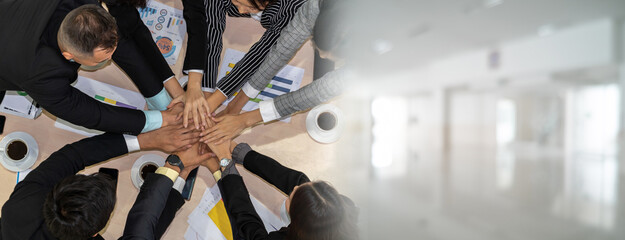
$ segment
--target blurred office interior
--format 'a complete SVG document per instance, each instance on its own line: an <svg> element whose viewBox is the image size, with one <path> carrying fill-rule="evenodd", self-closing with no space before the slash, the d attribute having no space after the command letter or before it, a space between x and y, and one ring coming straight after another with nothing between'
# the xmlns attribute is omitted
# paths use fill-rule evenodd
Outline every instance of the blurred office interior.
<svg viewBox="0 0 625 240"><path fill-rule="evenodd" d="M338 167L349 167L338 183L360 206L361 239L439 239L443 240L566 239L625 239L625 115L625 0L587 0L394 0L384 1L360 0L349 16L360 27L352 32L355 40L351 61L354 72L349 90L339 103L345 115L346 128L337 151Z"/></svg>

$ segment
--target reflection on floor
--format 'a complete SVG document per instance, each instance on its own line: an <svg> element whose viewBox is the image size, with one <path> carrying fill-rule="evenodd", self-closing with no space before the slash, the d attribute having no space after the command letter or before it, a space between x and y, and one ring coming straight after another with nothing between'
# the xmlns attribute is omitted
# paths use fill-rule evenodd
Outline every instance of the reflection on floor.
<svg viewBox="0 0 625 240"><path fill-rule="evenodd" d="M611 137L616 130L606 124L588 124L574 123L581 131L557 130L557 134L565 134L564 140L559 142L565 147L555 147L532 141L523 142L511 140L502 145L492 140L494 147L483 144L470 145L462 143L450 144L448 148L422 147L437 139L426 138L420 142L413 134L424 134L428 129L411 127L410 113L405 117L410 120L401 122L408 127L400 127L389 123L393 118L377 119L372 112L380 111L392 115L392 111L376 109L374 101L367 110L356 103L343 108L349 111L360 112L348 120L352 124L341 141L337 158L350 166L350 171L344 172L344 186L349 186L348 194L354 198L361 208L361 239L388 239L495 240L510 239L514 240L537 239L571 240L602 239L625 239L625 174L620 165L625 161L617 156L615 144L586 144L591 140L579 134L591 130L590 125L611 128ZM377 150L375 144L390 137L409 140L398 146L393 144ZM584 109L580 108L580 118L590 119ZM387 121L384 129L377 129L381 121ZM492 134L495 139L495 127L493 123ZM392 160L379 159L389 155ZM367 113L373 118L363 118ZM504 138L515 139L504 134Z"/></svg>

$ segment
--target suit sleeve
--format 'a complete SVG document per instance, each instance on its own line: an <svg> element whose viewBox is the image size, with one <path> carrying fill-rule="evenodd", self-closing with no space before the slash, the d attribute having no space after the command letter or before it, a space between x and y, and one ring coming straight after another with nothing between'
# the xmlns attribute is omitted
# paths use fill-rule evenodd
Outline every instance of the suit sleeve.
<svg viewBox="0 0 625 240"><path fill-rule="evenodd" d="M106 133L104 134L84 139L74 143L65 146L51 155L36 168L32 172L28 174L26 178L16 186L16 192L22 185L26 185L32 183L37 183L43 186L53 186L66 177L73 175L87 167L122 155L128 153L128 149L123 136L119 134Z"/></svg>
<svg viewBox="0 0 625 240"><path fill-rule="evenodd" d="M208 27L206 9L203 0L183 0L183 16L186 21L188 38L187 47L183 70L187 71L193 69L203 70L206 65L207 39Z"/></svg>
<svg viewBox="0 0 625 240"><path fill-rule="evenodd" d="M249 97L254 97L267 86L273 77L290 61L300 48L311 36L318 13L319 15L318 1L310 0L302 5L294 17L285 28L281 31L280 36L270 50L266 57L262 62L257 71L252 75L247 83L256 91L248 93L246 87L244 89Z"/></svg>
<svg viewBox="0 0 625 240"><path fill-rule="evenodd" d="M107 132L120 133L129 133L134 135L138 135L144 127L145 121L145 115L139 110L111 106L107 104L99 102L92 97L87 95L70 85L70 81L71 77L63 77L63 74L59 75L49 74L53 76L44 77L21 87L45 109L57 117L68 121L74 124Z"/></svg>
<svg viewBox="0 0 625 240"><path fill-rule="evenodd" d="M220 181L220 188L225 207L227 211L233 226L236 227L236 231L240 238L250 240L268 239L269 234L267 232L261 219L255 210L250 199L248 191L240 175L232 174L223 177Z"/></svg>
<svg viewBox="0 0 625 240"><path fill-rule="evenodd" d="M142 186L135 202L128 215L123 235L119 240L134 239L141 239L150 240L157 239L158 234L163 234L165 230L159 230L158 227L169 225L170 221L173 217L166 219L164 223L160 223L160 218L167 206L170 193L172 190L173 182L167 176L159 174L150 174Z"/></svg>
<svg viewBox="0 0 625 240"><path fill-rule="evenodd" d="M242 164L248 170L262 178L269 183L275 186L283 192L287 194L291 193L294 187L310 181L308 177L303 173L289 168L282 165L275 160L269 157L252 150L250 146L246 143L240 143L232 150L232 159L237 163Z"/></svg>
<svg viewBox="0 0 625 240"><path fill-rule="evenodd" d="M52 154L36 168L32 172L28 174L24 180L18 183L10 197L2 207L2 235L0 239L24 239L26 233L32 234L39 226L38 222L43 222L42 208L46 197L56 184L65 178L73 175L87 166L93 165L121 155L127 153L127 147L122 135L106 133L105 134L87 138L65 146Z"/></svg>
<svg viewBox="0 0 625 240"><path fill-rule="evenodd" d="M345 88L346 82L345 72L342 70L337 70L325 74L323 77L295 91L284 94L277 97L273 100L274 105L280 117L288 116L296 112L309 109L340 95ZM266 122L267 122L267 119L262 119Z"/></svg>
<svg viewBox="0 0 625 240"><path fill-rule="evenodd" d="M160 239L166 231L168 227L172 222L178 210L184 205L185 201L184 199L178 191L172 188L170 191L166 205L162 212L157 225L155 235L156 239Z"/></svg>
<svg viewBox="0 0 625 240"><path fill-rule="evenodd" d="M174 74L154 41L150 32L141 19L139 13L136 8L127 5L114 3L109 5L110 14L115 17L121 38L119 43L118 48L113 56L114 61L124 70L137 85L139 89L145 97L152 97L162 90L163 86L163 82L173 76Z"/></svg>

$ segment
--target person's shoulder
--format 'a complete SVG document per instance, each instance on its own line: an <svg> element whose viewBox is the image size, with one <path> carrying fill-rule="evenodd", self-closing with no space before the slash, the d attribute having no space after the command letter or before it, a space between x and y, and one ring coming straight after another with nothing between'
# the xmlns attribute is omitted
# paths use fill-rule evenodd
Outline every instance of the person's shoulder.
<svg viewBox="0 0 625 240"><path fill-rule="evenodd" d="M4 239L22 239L26 236L41 236L45 235L42 230L45 226L42 213L43 203L47 194L47 191L43 191L44 188L37 185L28 184L23 186L18 185L15 191L2 207L1 230L1 234ZM48 239L46 238L35 238L30 239Z"/></svg>
<svg viewBox="0 0 625 240"><path fill-rule="evenodd" d="M271 232L268 234L268 238L266 239L275 240L281 240L286 239L288 231L288 227L284 227L280 229L281 230Z"/></svg>
<svg viewBox="0 0 625 240"><path fill-rule="evenodd" d="M36 49L34 61L33 61L29 71L29 76L26 81L31 81L48 78L67 78L72 80L76 78L79 64L70 62L64 58L58 50L44 44L40 44Z"/></svg>

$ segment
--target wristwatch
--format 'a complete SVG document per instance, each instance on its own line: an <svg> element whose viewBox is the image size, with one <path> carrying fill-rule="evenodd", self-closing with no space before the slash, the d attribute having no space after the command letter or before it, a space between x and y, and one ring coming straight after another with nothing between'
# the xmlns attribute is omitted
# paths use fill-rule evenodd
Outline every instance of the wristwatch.
<svg viewBox="0 0 625 240"><path fill-rule="evenodd" d="M228 166L232 160L227 158L222 158L220 161L220 166L224 168Z"/></svg>
<svg viewBox="0 0 625 240"><path fill-rule="evenodd" d="M184 165L180 158L176 155L172 154L167 157L166 162L173 166L177 166L180 170L181 171L184 169Z"/></svg>

